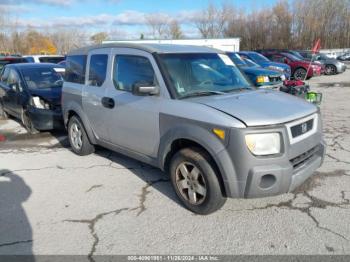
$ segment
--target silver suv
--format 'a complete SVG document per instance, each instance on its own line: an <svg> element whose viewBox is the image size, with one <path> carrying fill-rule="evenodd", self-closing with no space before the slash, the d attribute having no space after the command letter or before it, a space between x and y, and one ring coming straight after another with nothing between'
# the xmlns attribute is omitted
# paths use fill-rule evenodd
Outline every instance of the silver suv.
<svg viewBox="0 0 350 262"><path fill-rule="evenodd" d="M224 204L227 197L241 198L264 197L289 192L303 183L322 163L325 152L320 114L317 107L298 98L276 91L255 89L225 53L206 47L151 44L125 44L121 43L95 46L76 50L67 55L66 76L62 97L64 119L68 132L72 150L79 155L93 154L95 145L99 145L159 168L169 173L175 192L187 208L196 213L208 214L217 210Z"/></svg>

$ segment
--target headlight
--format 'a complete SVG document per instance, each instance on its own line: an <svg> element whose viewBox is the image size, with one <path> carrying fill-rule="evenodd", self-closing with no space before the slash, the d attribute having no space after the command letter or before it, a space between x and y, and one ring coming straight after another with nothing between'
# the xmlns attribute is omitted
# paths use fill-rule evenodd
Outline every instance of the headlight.
<svg viewBox="0 0 350 262"><path fill-rule="evenodd" d="M269 77L267 76L259 76L256 78L256 82L259 83L264 83L269 82Z"/></svg>
<svg viewBox="0 0 350 262"><path fill-rule="evenodd" d="M281 80L284 81L286 80L286 77L283 73L281 76Z"/></svg>
<svg viewBox="0 0 350 262"><path fill-rule="evenodd" d="M267 155L272 155L277 154L281 152L281 138L279 133L266 133L262 134L248 134L245 136L246 144L248 148L251 152L252 154L260 156Z"/></svg>
<svg viewBox="0 0 350 262"><path fill-rule="evenodd" d="M30 104L34 107L40 109L50 109L50 105L42 99L39 97L35 96L30 99Z"/></svg>

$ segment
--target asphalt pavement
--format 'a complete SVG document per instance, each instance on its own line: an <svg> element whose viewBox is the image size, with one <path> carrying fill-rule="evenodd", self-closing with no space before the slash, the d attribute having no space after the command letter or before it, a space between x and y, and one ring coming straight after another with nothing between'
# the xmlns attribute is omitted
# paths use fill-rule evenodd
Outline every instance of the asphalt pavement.
<svg viewBox="0 0 350 262"><path fill-rule="evenodd" d="M157 169L99 147L95 154L84 157L77 156L70 149L64 132L45 132L34 136L28 135L20 124L13 119L0 121L0 254L73 255L91 256L105 254L266 254L274 255L293 254L350 254L350 73L349 69L343 75L315 77L309 82L313 90L323 93L322 113L325 137L328 145L325 162L312 178L302 185L296 192L279 196L259 199L229 199L222 209L209 216L196 215L183 208L177 199L166 175Z"/></svg>

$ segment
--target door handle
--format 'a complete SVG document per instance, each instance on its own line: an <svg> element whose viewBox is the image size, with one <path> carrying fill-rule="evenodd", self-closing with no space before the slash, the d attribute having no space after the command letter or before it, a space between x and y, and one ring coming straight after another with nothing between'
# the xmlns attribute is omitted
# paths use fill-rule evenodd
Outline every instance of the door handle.
<svg viewBox="0 0 350 262"><path fill-rule="evenodd" d="M113 98L107 97L103 97L101 101L103 106L110 109L114 108L115 104L115 102Z"/></svg>

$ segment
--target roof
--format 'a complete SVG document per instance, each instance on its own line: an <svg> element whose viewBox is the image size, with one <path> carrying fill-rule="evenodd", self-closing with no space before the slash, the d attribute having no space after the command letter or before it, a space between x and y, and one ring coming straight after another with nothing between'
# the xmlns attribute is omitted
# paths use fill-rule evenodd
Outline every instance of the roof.
<svg viewBox="0 0 350 262"><path fill-rule="evenodd" d="M65 68L62 66L57 64L49 63L19 63L15 64L10 64L6 66L15 67L19 69L28 68L43 68L48 67Z"/></svg>
<svg viewBox="0 0 350 262"><path fill-rule="evenodd" d="M215 49L203 46L181 45L164 44L138 43L110 43L104 44L99 45L89 46L77 49L69 53L69 55L85 54L95 49L106 48L129 48L136 49L151 53L223 53L222 51Z"/></svg>
<svg viewBox="0 0 350 262"><path fill-rule="evenodd" d="M13 56L0 56L0 60L9 60L7 61L12 60L24 60L24 58L23 57Z"/></svg>
<svg viewBox="0 0 350 262"><path fill-rule="evenodd" d="M62 55L25 55L22 57L38 57L36 58L45 57L65 57Z"/></svg>
<svg viewBox="0 0 350 262"><path fill-rule="evenodd" d="M237 53L248 54L257 53L259 52L253 51L240 51Z"/></svg>

